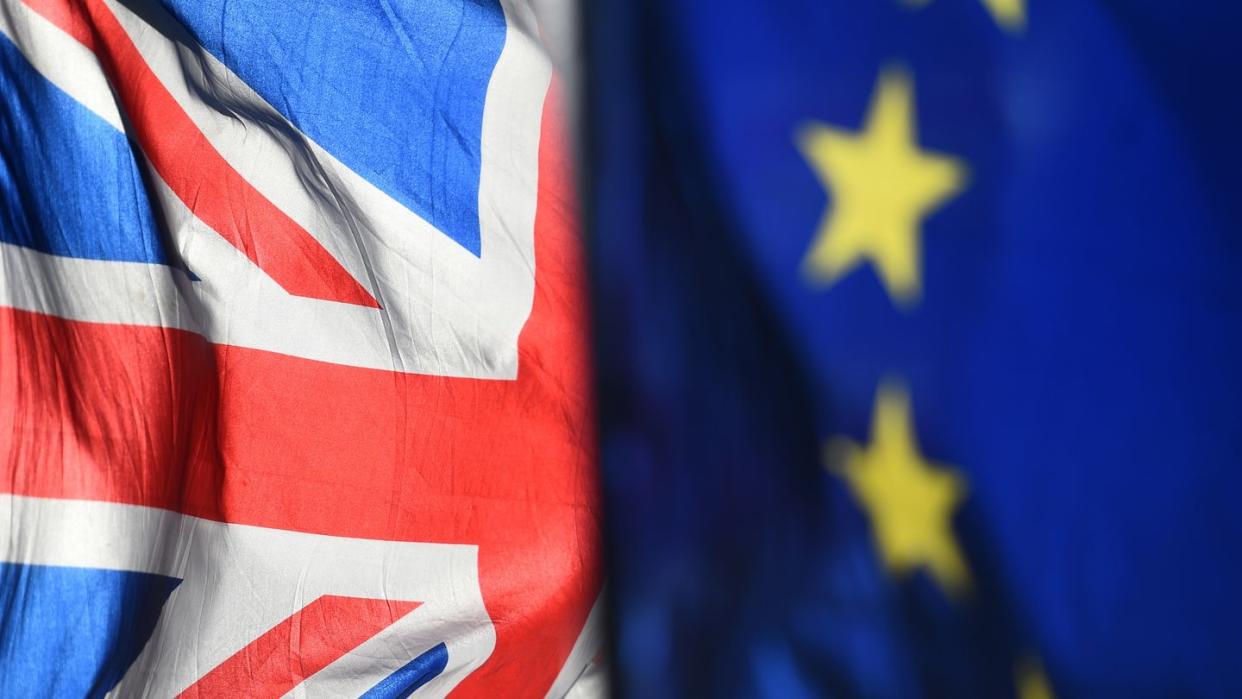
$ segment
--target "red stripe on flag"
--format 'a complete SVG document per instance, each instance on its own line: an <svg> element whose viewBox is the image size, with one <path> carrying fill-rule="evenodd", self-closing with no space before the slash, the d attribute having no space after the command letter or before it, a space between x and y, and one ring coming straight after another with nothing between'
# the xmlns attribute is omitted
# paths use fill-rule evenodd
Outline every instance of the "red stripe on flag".
<svg viewBox="0 0 1242 699"><path fill-rule="evenodd" d="M144 153L169 187L195 215L243 253L290 294L371 307L379 307L373 296L312 236L253 187L219 153L154 74L117 19L101 0L23 0L28 6L95 51L132 130Z"/></svg>
<svg viewBox="0 0 1242 699"><path fill-rule="evenodd" d="M81 5L63 0L21 0L29 7L91 50L95 51L94 33Z"/></svg>
<svg viewBox="0 0 1242 699"><path fill-rule="evenodd" d="M200 337L180 330L77 322L0 308L0 490L30 496L103 500L164 508L214 520L341 536L479 545L479 584L498 637L492 659L466 678L456 692L464 696L542 696L560 670L600 589L598 508L585 330L584 286L567 155L554 89L544 110L535 230L536 278L532 312L520 335L518 380L498 381L410 375L321 363L252 349L210 345Z"/></svg>
<svg viewBox="0 0 1242 699"><path fill-rule="evenodd" d="M195 699L202 697L281 697L307 678L321 670L418 607L422 603L326 595L318 598L221 663L180 694L178 698Z"/></svg>
<svg viewBox="0 0 1242 699"><path fill-rule="evenodd" d="M0 490L26 496L100 500L150 506L222 520L221 463L217 442L219 410L215 356L210 345L197 335L174 329L75 322L9 308L0 308L0 456Z"/></svg>

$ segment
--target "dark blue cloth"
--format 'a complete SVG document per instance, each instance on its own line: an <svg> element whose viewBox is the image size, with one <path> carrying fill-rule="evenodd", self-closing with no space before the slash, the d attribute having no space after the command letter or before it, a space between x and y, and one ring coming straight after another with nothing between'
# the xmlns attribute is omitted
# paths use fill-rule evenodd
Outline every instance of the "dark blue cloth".
<svg viewBox="0 0 1242 699"><path fill-rule="evenodd" d="M624 696L1013 696L1024 667L1040 666L1056 696L1237 696L1242 694L1242 410L1242 103L1237 95L1242 21L1235 3L1029 1L1023 26L1003 26L983 0L934 0L929 3L600 0L587 6L585 127L587 221L594 282L604 491L607 508L616 683ZM811 281L803 265L822 218L837 203L795 141L808 122L860 134L885 70L909 76L918 149L954 158L966 168L962 188L918 221L920 291L913 303L898 303L867 259L828 285ZM907 390L919 453L959 473L966 493L953 516L953 533L974 584L956 598L924 570L896 576L883 563L868 510L838 472L825 468L822 448L836 437L867 446L879 386L894 378Z"/></svg>

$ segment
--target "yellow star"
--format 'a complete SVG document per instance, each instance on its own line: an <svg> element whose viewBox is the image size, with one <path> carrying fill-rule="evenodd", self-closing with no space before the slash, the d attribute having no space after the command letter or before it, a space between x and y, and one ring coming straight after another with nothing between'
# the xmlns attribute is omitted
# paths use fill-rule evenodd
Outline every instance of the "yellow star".
<svg viewBox="0 0 1242 699"><path fill-rule="evenodd" d="M865 449L845 438L835 438L825 448L825 458L830 468L846 480L856 498L869 515L875 541L886 567L895 574L903 576L917 568L925 567L942 588L954 595L966 591L970 585L970 575L954 538L951 519L954 511L965 495L965 488L958 475L944 467L927 461L920 455L912 427L908 392L898 384L882 384L878 390L873 411L871 442Z"/></svg>
<svg viewBox="0 0 1242 699"><path fill-rule="evenodd" d="M805 270L814 281L830 285L867 259L872 261L893 302L904 305L918 299L920 291L920 227L922 219L963 188L966 169L958 160L920 150L916 142L912 84L905 71L889 70L881 73L862 133L856 134L815 122L802 128L797 137L799 148L826 188L831 189L831 201L804 261Z"/></svg>
<svg viewBox="0 0 1242 699"><path fill-rule="evenodd" d="M1054 699L1054 695L1047 677L1040 662L1035 657L1026 657L1020 661L1017 667L1017 693L1018 699Z"/></svg>
<svg viewBox="0 0 1242 699"><path fill-rule="evenodd" d="M980 0L992 16L995 22L1004 29L1013 32L1021 31L1024 27L1026 18L1025 9L1025 0ZM921 7L928 4L931 0L907 0L909 4Z"/></svg>
<svg viewBox="0 0 1242 699"><path fill-rule="evenodd" d="M1010 31L1019 31L1025 26L1025 0L983 0L983 3L992 15L997 24Z"/></svg>

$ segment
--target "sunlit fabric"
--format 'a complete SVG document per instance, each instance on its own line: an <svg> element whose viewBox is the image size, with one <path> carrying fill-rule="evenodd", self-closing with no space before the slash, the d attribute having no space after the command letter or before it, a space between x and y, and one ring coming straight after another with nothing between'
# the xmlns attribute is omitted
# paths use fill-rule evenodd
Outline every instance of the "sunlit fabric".
<svg viewBox="0 0 1242 699"><path fill-rule="evenodd" d="M122 0L0 0L0 696L363 696L562 696L599 654L601 569L582 275L564 106L541 16L525 1L157 2Z"/></svg>

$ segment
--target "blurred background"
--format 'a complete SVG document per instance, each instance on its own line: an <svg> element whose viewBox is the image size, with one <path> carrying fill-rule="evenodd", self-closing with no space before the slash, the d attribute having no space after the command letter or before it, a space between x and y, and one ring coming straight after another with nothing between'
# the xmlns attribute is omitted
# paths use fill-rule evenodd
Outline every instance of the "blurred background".
<svg viewBox="0 0 1242 699"><path fill-rule="evenodd" d="M1241 104L1237 94L1242 11L1229 2L958 0L779 2L593 0L582 7L579 143L593 294L610 596L612 682L618 696L1079 697L1242 697L1242 508L1242 434L1237 403L1242 384Z"/></svg>

